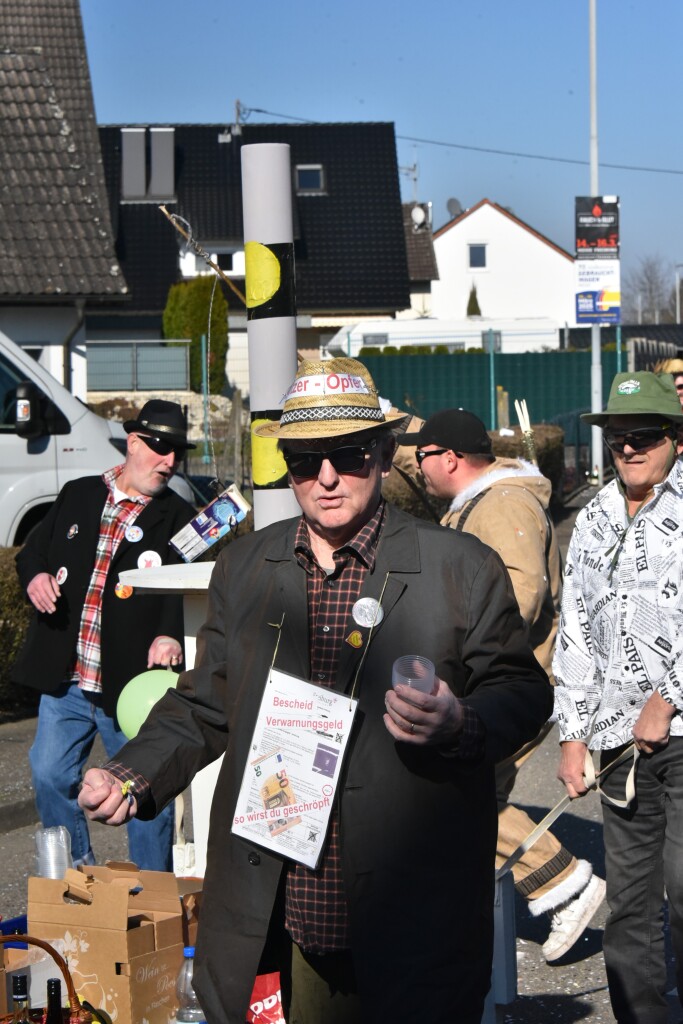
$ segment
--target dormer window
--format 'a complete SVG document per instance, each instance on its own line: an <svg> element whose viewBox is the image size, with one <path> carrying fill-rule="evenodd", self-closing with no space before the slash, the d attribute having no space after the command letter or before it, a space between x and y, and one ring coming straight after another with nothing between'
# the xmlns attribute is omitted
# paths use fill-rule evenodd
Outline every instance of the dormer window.
<svg viewBox="0 0 683 1024"><path fill-rule="evenodd" d="M296 166L295 172L296 188L297 195L305 195L324 194L326 186L325 181L324 169L322 164L302 164Z"/></svg>

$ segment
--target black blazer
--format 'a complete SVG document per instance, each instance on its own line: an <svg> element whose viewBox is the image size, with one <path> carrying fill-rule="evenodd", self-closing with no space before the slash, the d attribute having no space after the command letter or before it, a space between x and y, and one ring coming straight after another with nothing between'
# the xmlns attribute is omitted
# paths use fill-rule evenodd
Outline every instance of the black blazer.
<svg viewBox="0 0 683 1024"><path fill-rule="evenodd" d="M24 644L11 671L12 680L47 693L58 691L64 681L75 653L83 604L94 565L102 512L107 496L107 487L100 476L83 478L66 484L48 514L16 558L17 570L24 590L38 573L47 572L56 576L60 567L67 571L55 612L51 615L35 612ZM135 521L143 536L136 543L123 538L112 561L102 599L101 661L104 710L114 717L118 697L125 684L135 675L146 670L148 649L155 636L167 635L183 642L182 597L135 594L125 599L116 596L115 589L120 571L136 568L141 554L146 551L158 552L163 564L180 561L169 545L170 538L193 517L194 509L174 492L167 490L147 505Z"/></svg>
<svg viewBox="0 0 683 1024"><path fill-rule="evenodd" d="M552 711L552 689L532 653L507 573L499 557L475 538L420 521L388 506L374 569L364 580L362 595L382 599L384 617L371 638L359 680L359 706L338 794L342 867L350 909L352 951L367 1021L377 1016L401 1024L479 1019L491 966L493 883L497 826L494 762L511 754L536 735ZM306 578L293 550L297 519L243 537L220 553L211 579L207 619L198 636L196 665L157 705L138 735L117 757L151 782L151 802L141 807L141 818L156 812L190 781L195 771L227 750L213 800L195 976L197 990L209 1024L243 1020L266 936L284 860L229 833L260 701L281 623L276 667L310 679ZM383 724L384 701L395 657L420 652L434 660L438 674L479 715L486 732L484 756L473 763L395 742ZM364 649L342 644L335 688L349 692ZM350 617L347 632L360 629Z"/></svg>

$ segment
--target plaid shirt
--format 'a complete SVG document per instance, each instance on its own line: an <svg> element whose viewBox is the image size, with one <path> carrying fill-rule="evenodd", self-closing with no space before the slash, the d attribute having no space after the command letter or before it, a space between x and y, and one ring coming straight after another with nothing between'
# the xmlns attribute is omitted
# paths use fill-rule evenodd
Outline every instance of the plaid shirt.
<svg viewBox="0 0 683 1024"><path fill-rule="evenodd" d="M334 552L334 570L328 573L318 565L311 550L308 528L302 516L295 539L295 556L307 575L307 590L312 681L318 685L332 687L336 679L336 669L353 605L359 597L366 574L374 568L376 549L384 515L383 500L374 515L350 542ZM285 924L294 941L306 951L321 952L345 949L350 947L348 907L342 877L338 811L336 806L332 814L327 841L318 869L312 870L298 863L289 865L285 897Z"/></svg>
<svg viewBox="0 0 683 1024"><path fill-rule="evenodd" d="M74 666L70 681L85 690L98 693L102 691L100 664L101 625L102 596L113 557L127 529L135 520L152 498L142 496L130 497L123 495L115 496L116 483L125 467L120 465L104 473L102 478L109 492L103 509L94 566L82 611Z"/></svg>

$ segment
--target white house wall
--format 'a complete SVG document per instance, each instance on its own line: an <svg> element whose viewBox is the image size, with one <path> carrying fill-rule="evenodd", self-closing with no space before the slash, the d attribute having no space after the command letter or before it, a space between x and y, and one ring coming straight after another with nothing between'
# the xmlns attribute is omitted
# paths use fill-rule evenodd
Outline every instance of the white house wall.
<svg viewBox="0 0 683 1024"><path fill-rule="evenodd" d="M441 319L461 319L465 317L472 283L476 286L478 301L482 316L489 318L526 318L547 317L563 325L575 326L574 293L574 266L572 261L532 233L491 206L486 204L434 239L434 246L439 272L439 280L432 283L432 316ZM486 268L470 270L469 263L469 244L486 245Z"/></svg>
<svg viewBox="0 0 683 1024"><path fill-rule="evenodd" d="M40 350L39 363L60 382L64 385L64 343L78 323L78 311L73 307L63 306L53 307L37 306L0 307L0 330L22 348ZM71 355L71 393L85 402L87 395L87 374L84 324L80 325L70 343Z"/></svg>

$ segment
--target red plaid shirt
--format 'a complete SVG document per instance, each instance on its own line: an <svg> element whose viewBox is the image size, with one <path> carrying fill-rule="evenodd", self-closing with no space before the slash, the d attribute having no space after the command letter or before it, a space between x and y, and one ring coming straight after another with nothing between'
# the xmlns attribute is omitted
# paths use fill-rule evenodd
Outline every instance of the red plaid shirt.
<svg viewBox="0 0 683 1024"><path fill-rule="evenodd" d="M135 520L152 498L142 496L131 497L119 494L118 499L114 498L116 483L125 467L120 465L104 473L102 478L109 491L102 513L99 536L93 570L82 610L74 668L70 681L91 692L102 692L100 665L101 623L102 596L113 557L127 529Z"/></svg>

